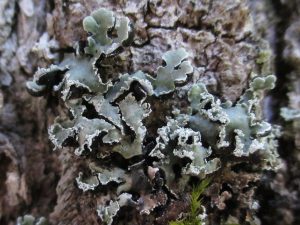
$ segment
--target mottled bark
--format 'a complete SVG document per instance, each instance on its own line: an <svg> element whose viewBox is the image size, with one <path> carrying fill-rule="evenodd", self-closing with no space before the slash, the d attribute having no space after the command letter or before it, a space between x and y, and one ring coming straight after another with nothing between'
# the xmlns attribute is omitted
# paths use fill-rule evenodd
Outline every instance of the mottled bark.
<svg viewBox="0 0 300 225"><path fill-rule="evenodd" d="M296 118L286 122L280 114L280 107L288 107L289 109L299 111L299 50L299 32L300 6L299 1L253 1L252 8L256 13L255 17L257 22L258 35L268 40L270 44L273 55L273 63L274 72L278 78L277 86L268 98L270 119L274 122L282 125L283 134L280 140L279 152L283 160L284 165L282 169L276 173L270 173L265 175L259 188L257 194L261 204L259 215L262 219L263 224L300 224L299 209L299 199L300 195L299 190L300 185L299 174L299 119Z"/></svg>
<svg viewBox="0 0 300 225"><path fill-rule="evenodd" d="M108 200L102 195L92 192L84 193L78 189L74 181L79 172L87 166L85 160L75 156L72 149L61 149L53 153L48 137L47 129L57 115L66 113L62 103L52 96L41 98L32 98L25 89L25 81L30 78L38 67L42 67L59 60L62 52L71 51L76 42L85 40L86 34L82 27L82 19L95 9L102 7L113 10L116 14L129 16L135 28L135 36L132 46L128 47L122 54L126 61L116 58L113 66L105 69L113 75L141 70L152 74L161 63L161 57L164 52L171 49L185 48L195 69L193 77L189 77L189 82L201 81L206 84L210 92L224 100L236 101L247 87L252 73L263 74L276 73L279 81L276 90L266 98L264 114L266 118L280 124L285 124L279 117L279 108L283 106L299 109L299 63L300 59L299 24L299 4L297 0L278 3L272 1L208 0L189 1L185 0L151 0L147 1L129 0L100 1L68 0L0 0L0 76L2 103L0 118L0 224L14 224L18 216L28 214L47 217L51 224L102 224L95 210L97 205ZM232 166L232 170L224 170L217 173L213 184L207 191L205 201L208 211L210 224L219 224L230 216L238 218L241 224L253 224L255 210L263 224L299 224L299 142L299 120L286 125L279 150L286 166L277 173L263 173L263 182L259 183L262 174L248 170L247 165L242 164ZM128 208L128 216L124 213L118 216L116 224L151 224L166 224L170 220L175 220L180 213L188 210L187 195L183 193L180 200L171 200L168 205L151 216L141 216L134 210ZM154 134L163 121L165 116L171 114L172 109L170 101L152 104L156 121L145 121L153 124L150 133ZM260 209L250 208L255 198L262 203ZM175 103L184 105L184 101Z"/></svg>

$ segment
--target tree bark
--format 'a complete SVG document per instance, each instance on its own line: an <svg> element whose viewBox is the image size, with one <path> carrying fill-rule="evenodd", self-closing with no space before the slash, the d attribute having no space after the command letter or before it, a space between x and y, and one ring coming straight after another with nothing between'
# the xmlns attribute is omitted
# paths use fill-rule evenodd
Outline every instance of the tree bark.
<svg viewBox="0 0 300 225"><path fill-rule="evenodd" d="M63 52L71 51L76 42L85 40L87 35L82 26L82 19L93 11L101 7L114 11L118 15L124 15L129 17L134 26L135 34L133 44L124 51L127 60L114 65L108 72L112 74L129 73L140 70L152 74L161 63L161 56L168 50L183 47L189 53L192 64L195 69L188 82L204 82L211 93L225 100L236 102L248 86L252 73L263 74L275 73L278 77L277 88L265 97L263 114L267 120L283 126L283 133L279 145L279 152L283 160L284 166L280 171L259 173L240 168L239 172L226 170L220 172L207 192L205 201L210 224L219 224L231 216L238 218L241 224L252 224L246 218L257 210L257 215L262 224L300 224L299 209L299 169L300 165L299 148L299 121L285 122L280 117L280 107L288 106L293 109L299 109L299 82L300 60L299 23L300 5L297 1L245 0L189 0L117 0L111 1L85 0L0 0L0 81L1 85L0 100L0 224L15 224L17 217L29 214L39 217L45 216L51 224L103 224L97 215L96 206L106 201L101 193L83 192L78 189L74 181L79 171L88 164L85 160L74 155L72 149L68 148L52 151L53 147L48 138L47 128L52 124L56 116L67 113L60 101L52 96L33 98L26 91L25 82L30 79L38 67L45 67L61 58ZM166 224L171 220L176 220L180 213L189 210L184 193L181 199L170 201L160 212L150 216L144 216L133 210L119 216L113 224ZM156 129L162 126L166 115L171 115L173 99L154 105L154 119L150 132L155 136ZM260 201L260 208L256 210L251 209L250 203ZM261 61L262 54L267 54Z"/></svg>

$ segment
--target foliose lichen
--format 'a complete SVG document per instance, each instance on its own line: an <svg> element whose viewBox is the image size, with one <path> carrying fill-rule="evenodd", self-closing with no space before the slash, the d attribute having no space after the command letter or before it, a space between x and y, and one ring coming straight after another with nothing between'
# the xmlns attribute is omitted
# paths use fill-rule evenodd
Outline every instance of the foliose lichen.
<svg viewBox="0 0 300 225"><path fill-rule="evenodd" d="M262 121L259 115L260 111L260 99L262 95L262 91L274 88L276 78L272 75L264 77L257 77L252 80L249 88L235 105L230 102L223 103L210 94L208 92L203 84L197 84L192 87L188 94L189 101L191 102L191 114L189 118L189 124L192 129L200 132L208 144L215 149L220 149L234 146L233 155L237 157L249 156L249 155L259 151L266 156L266 166L272 168L276 168L278 162L272 158L273 154L277 157L276 153L277 143L274 139L278 134L278 127L273 127L265 121Z"/></svg>
<svg viewBox="0 0 300 225"><path fill-rule="evenodd" d="M97 209L98 216L106 223L111 225L122 206L129 206L136 209L142 214L149 214L157 207L166 205L169 197L176 198L187 189L192 177L200 180L229 165L228 158L240 163L255 154L261 157L261 168L272 169L279 167L276 138L279 134L278 128L261 119L260 102L264 91L274 88L276 78L272 75L264 77L255 77L239 101L235 103L223 102L208 92L204 84L200 83L187 84L188 75L193 72L193 67L188 58L188 53L182 48L168 51L161 57L166 64L153 71L154 76L140 71L130 74L126 73L106 79L105 72L99 69L103 58L112 56L127 46L132 38L133 29L128 18L114 16L113 12L100 8L84 19L83 27L90 34L84 47L78 44L74 54L66 54L61 62L48 68L40 68L34 75L33 80L27 82L27 89L33 96L40 96L50 93L60 96L70 115L56 118L55 122L49 129L49 137L57 150L67 146L75 146L75 154L79 156L90 156L87 163L89 170L80 171L76 181L78 187L85 192L92 191L99 194L99 188L114 187L109 194L110 198L107 204L100 204ZM153 146L146 145L148 132L148 128L144 121L151 116L151 106L148 100L158 101L179 89L178 84L186 86L181 94L188 102L188 109L174 106L173 114L165 118L165 124L158 128ZM133 193L138 194L133 198ZM116 156L119 160L113 160Z"/></svg>
<svg viewBox="0 0 300 225"><path fill-rule="evenodd" d="M300 110L288 108L286 107L284 107L280 109L280 114L282 118L286 121L291 121L300 119Z"/></svg>
<svg viewBox="0 0 300 225"><path fill-rule="evenodd" d="M48 224L47 220L43 217L41 217L37 219L31 215L26 215L22 217L19 217L17 220L17 225L46 225Z"/></svg>
<svg viewBox="0 0 300 225"><path fill-rule="evenodd" d="M112 11L111 11L102 8L98 10L93 12L92 12L91 16L87 16L83 21L83 27L85 31L91 33L91 36L87 38L88 44L85 48L85 53L98 56L102 54L110 54L123 44L127 40L130 38L132 31L130 24L130 20L126 17L115 17Z"/></svg>

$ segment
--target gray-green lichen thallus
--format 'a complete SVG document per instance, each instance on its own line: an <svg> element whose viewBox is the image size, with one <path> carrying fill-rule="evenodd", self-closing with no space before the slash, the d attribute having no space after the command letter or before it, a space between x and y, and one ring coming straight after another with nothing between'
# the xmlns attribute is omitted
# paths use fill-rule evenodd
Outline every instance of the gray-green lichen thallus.
<svg viewBox="0 0 300 225"><path fill-rule="evenodd" d="M213 174L229 165L228 160L245 161L254 154L261 158L259 167L267 169L276 169L280 164L278 159L276 138L279 134L278 128L262 120L260 113L260 102L264 92L273 88L275 84L275 77L271 75L263 77L254 77L248 88L237 103L224 102L209 93L203 83L189 83L188 76L193 73L193 67L188 59L189 55L182 47L165 52L162 58L165 63L150 75L141 71L121 74L115 78L104 79L105 75L100 66L103 58L112 57L128 45L133 38L134 29L128 18L115 16L113 12L105 9L99 9L83 20L84 30L88 32L89 36L84 44L78 44L74 53L65 54L61 62L48 68L37 69L32 81L27 81L27 89L33 96L42 96L48 93L59 95L70 113L69 118L59 117L49 129L49 137L57 150L67 146L74 146L74 153L85 161L88 154L94 158L86 160L90 167L80 172L75 181L80 189L97 193L101 188L114 183L114 194L110 194L107 204L99 204L96 210L101 220L110 225L118 212L124 206L134 207L142 214L149 214L157 207L165 205L170 194L175 198L181 192L185 190L192 178L202 179ZM152 147L146 146L148 129L143 120L152 116L149 100L158 102L176 92L180 89L188 104L186 109L174 107L173 114L165 117L165 121L157 131ZM122 160L113 160L117 157ZM185 84L188 88L182 88Z"/></svg>

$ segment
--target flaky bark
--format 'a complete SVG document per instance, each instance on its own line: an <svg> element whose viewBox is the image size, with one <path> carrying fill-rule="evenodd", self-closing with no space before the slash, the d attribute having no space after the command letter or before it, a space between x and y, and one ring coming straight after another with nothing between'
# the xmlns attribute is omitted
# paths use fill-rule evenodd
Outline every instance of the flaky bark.
<svg viewBox="0 0 300 225"><path fill-rule="evenodd" d="M51 1L39 0L2 0L0 4L0 68L1 94L5 100L1 109L0 144L0 224L14 224L17 217L26 214L47 217L52 224L102 224L96 213L96 205L106 200L100 195L91 192L83 193L77 187L74 180L81 168L86 166L84 159L75 157L72 149L63 149L53 152L48 139L47 129L57 115L66 113L61 103L52 96L45 98L32 98L25 89L25 81L30 78L38 67L46 66L59 58L61 52L71 51L75 43L86 39L86 34L82 28L82 19L95 9L103 7L130 18L135 28L135 37L132 46L125 50L126 61L117 60L112 68L107 69L111 74L115 74L142 70L151 74L161 63L161 54L170 49L186 48L195 69L194 76L189 78L189 82L201 81L206 84L210 92L224 100L236 101L247 87L251 73L265 74L275 72L282 77L299 71L299 57L292 52L293 49L300 49L298 40L294 40L297 35L299 11L291 13L297 4L285 3L274 3L270 1L208 0L190 1L186 0L178 1L173 0L151 1L117 0L113 1L79 0L68 1L60 0ZM261 175L241 166L241 169L220 172L207 193L208 198L207 203L212 202L208 207L209 220L213 224L218 224L231 214L247 225L247 216L254 211L248 207L253 200ZM272 182L274 175L267 175L264 183L260 187L256 198L263 203L258 214L263 223L291 224L299 221L297 203L299 196L299 183L297 170L299 166L296 150L286 153L284 146L279 147L286 162L286 169L276 175L276 179ZM130 215L120 215L118 224L127 224L127 220L135 224L166 224L170 220L175 220L180 213L189 209L184 193L181 199L171 202L153 217L141 216L133 210ZM275 107L267 104L265 116L271 120L278 122L279 107L287 104L286 91L280 87L291 80L279 77L278 92L274 92L270 98ZM154 134L157 128L163 125L164 117L171 114L172 106L166 101L153 106L156 121L146 121L154 124L150 133ZM295 146L290 139L283 141L292 149L299 149L299 126L294 123ZM295 83L295 88L289 93L291 108L299 108L299 104L295 100L299 94ZM270 200L273 196L277 197L275 202L278 218L273 216ZM270 57L260 58L264 52L271 52ZM289 71L279 68L289 64ZM286 204L280 203L287 195ZM300 79L295 75L296 83ZM272 197L266 194L272 191ZM282 95L277 101L278 94ZM272 58L272 51L276 58ZM291 167L290 163L297 163Z"/></svg>

